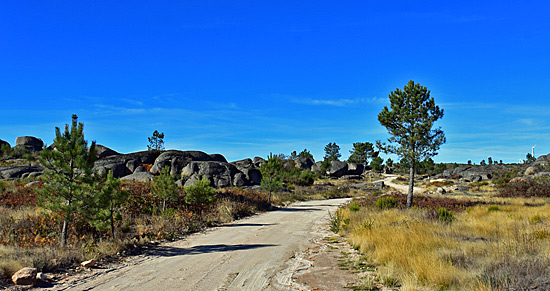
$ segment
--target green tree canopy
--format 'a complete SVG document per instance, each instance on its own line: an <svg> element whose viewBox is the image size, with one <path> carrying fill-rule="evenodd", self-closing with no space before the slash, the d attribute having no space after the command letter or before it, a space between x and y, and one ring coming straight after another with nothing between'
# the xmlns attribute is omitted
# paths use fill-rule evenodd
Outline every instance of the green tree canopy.
<svg viewBox="0 0 550 291"><path fill-rule="evenodd" d="M324 147L325 153L324 159L321 165L321 170L324 174L331 166L332 161L338 160L341 156L340 152L340 148L336 143L332 142L328 144Z"/></svg>
<svg viewBox="0 0 550 291"><path fill-rule="evenodd" d="M120 211L122 204L128 200L128 193L122 190L121 189L121 183L120 179L115 178L110 170L105 177L105 175L98 178L97 193L94 197L93 202L93 206L95 209L91 214L90 221L89 219L90 224L98 229L110 229L112 238L115 238L115 220L121 221L122 215Z"/></svg>
<svg viewBox="0 0 550 291"><path fill-rule="evenodd" d="M158 153L162 152L164 149L164 135L163 131L161 134L157 129L153 133L152 137L148 137L149 145L147 146L149 151L155 152Z"/></svg>
<svg viewBox="0 0 550 291"><path fill-rule="evenodd" d="M348 158L348 162L362 164L366 166L367 164L368 166L368 159L372 158L378 155L377 152L375 152L373 143L368 142L355 142L357 143L353 143L353 148L350 152L350 157Z"/></svg>
<svg viewBox="0 0 550 291"><path fill-rule="evenodd" d="M53 144L54 150L44 149L41 153L40 162L44 169L44 173L41 178L44 183L44 185L39 192L39 205L50 210L63 213L63 223L60 243L63 248L67 244L67 232L69 224L72 222L73 214L82 211L87 211L82 206L86 204L92 197L92 187L93 183L92 174L92 170L96 157L95 142L92 142L90 148L87 147L87 142L84 138L83 128L83 124L78 122L78 118L75 113L72 117L72 123L70 127L66 123L64 132L62 133L59 127L54 128L56 136Z"/></svg>
<svg viewBox="0 0 550 291"><path fill-rule="evenodd" d="M306 148L298 154L298 157L310 158L313 159L313 155L306 149L308 148Z"/></svg>
<svg viewBox="0 0 550 291"><path fill-rule="evenodd" d="M179 189L176 183L175 178L170 175L170 168L166 165L161 171L160 175L154 178L152 188L152 192L154 196L162 200L162 214L164 214L166 209L166 203L176 199L179 193Z"/></svg>
<svg viewBox="0 0 550 291"><path fill-rule="evenodd" d="M387 152L394 153L403 158L407 159L410 165L409 189L407 199L407 206L411 208L413 200L414 180L414 174L417 161L420 161L428 157L435 156L440 147L446 140L444 133L440 128L434 128L434 123L438 120L443 117L443 110L436 105L433 97L430 97L430 91L425 87L411 80L401 91L399 88L389 94L390 104L390 109L386 105L377 117L379 121L388 131L391 136L388 140L389 144L378 143L378 147Z"/></svg>
<svg viewBox="0 0 550 291"><path fill-rule="evenodd" d="M370 167L371 167L373 171L378 173L382 172L384 168L383 165L383 160L381 157L375 156L370 163Z"/></svg>
<svg viewBox="0 0 550 291"><path fill-rule="evenodd" d="M206 176L203 176L201 180L196 181L194 185L189 186L185 188L185 194L186 192L185 201L188 204L194 205L199 211L199 217L201 222L203 209L207 207L216 201L216 192L214 188L210 186L211 182Z"/></svg>
<svg viewBox="0 0 550 291"><path fill-rule="evenodd" d="M282 188L282 184L280 175L283 170L283 166L279 158L270 153L266 162L261 165L260 170L262 177L261 184L262 188L268 191L268 204L271 204L271 200L272 192L278 191Z"/></svg>

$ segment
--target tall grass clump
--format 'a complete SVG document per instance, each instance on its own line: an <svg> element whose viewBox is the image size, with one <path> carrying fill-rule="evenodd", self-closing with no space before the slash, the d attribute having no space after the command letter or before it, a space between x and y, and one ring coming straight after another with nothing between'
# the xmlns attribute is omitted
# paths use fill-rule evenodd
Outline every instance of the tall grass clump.
<svg viewBox="0 0 550 291"><path fill-rule="evenodd" d="M550 267L550 222L532 217L547 217L550 213L550 205L542 203L537 206L525 206L526 200L507 200L507 203L500 207L501 211L487 211L487 206L481 205L470 207L468 211L440 207L437 211L438 217L429 216L434 210L396 208L380 210L376 207L362 208L358 212L342 209L342 219L350 219L341 233L347 236L352 244L379 266L379 279L392 278L405 290L529 290L537 286L543 290L550 289L550 282L546 280Z"/></svg>

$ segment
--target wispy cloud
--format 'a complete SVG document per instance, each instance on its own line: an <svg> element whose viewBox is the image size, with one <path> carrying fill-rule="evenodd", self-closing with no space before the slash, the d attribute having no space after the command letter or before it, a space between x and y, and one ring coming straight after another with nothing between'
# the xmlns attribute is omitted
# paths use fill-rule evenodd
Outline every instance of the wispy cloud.
<svg viewBox="0 0 550 291"><path fill-rule="evenodd" d="M291 102L299 104L312 105L345 107L346 106L350 106L360 104L382 104L387 102L386 98L380 98L375 97L371 98L355 98L351 99L347 98L333 99L323 99L301 98L295 98L291 99Z"/></svg>

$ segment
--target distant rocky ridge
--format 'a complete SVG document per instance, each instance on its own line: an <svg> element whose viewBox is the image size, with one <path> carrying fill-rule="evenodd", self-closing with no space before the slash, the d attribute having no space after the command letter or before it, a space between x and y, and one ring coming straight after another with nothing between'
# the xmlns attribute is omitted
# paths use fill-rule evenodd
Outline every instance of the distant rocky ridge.
<svg viewBox="0 0 550 291"><path fill-rule="evenodd" d="M240 187L260 185L262 176L259 169L265 160L260 157L229 162L220 154L209 154L199 151L190 151L170 150L159 153L144 151L126 154L122 154L102 145L96 145L97 158L93 171L103 174L110 170L116 178L124 180L150 181L165 167L169 167L171 175L177 177L179 186L188 186L205 176L209 179L214 187L227 187L231 186ZM510 168L517 168L519 165L498 165L477 166L465 165L452 169L448 169L438 177L440 178L451 179L459 179L463 182L472 182L492 179L495 173ZM25 159L20 158L3 161L0 167L0 179L14 179L40 176L44 170L38 162L29 162ZM363 165L338 161L334 161L325 175L335 178L359 178L367 170ZM550 176L550 155L541 156L525 170L525 176ZM16 138L15 148L23 148L28 152L36 152L42 150L44 145L41 139L29 136ZM317 162L312 158L300 157L293 161L295 167L315 171L320 171L322 162ZM9 146L8 142L0 140L0 147L5 144Z"/></svg>

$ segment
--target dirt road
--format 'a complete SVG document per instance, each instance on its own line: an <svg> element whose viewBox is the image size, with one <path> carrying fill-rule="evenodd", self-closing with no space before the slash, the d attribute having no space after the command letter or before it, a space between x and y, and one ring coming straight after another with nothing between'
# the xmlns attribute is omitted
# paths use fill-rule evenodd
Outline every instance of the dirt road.
<svg viewBox="0 0 550 291"><path fill-rule="evenodd" d="M335 199L331 200L300 202L285 208L238 221L233 224L216 228L203 233L195 234L183 240L161 245L157 247L139 264L118 269L99 276L56 287L52 290L235 290L301 290L305 288L293 281L292 276L304 266L296 258L316 240L326 232L329 212L333 213L339 205L345 203L349 199Z"/></svg>
<svg viewBox="0 0 550 291"><path fill-rule="evenodd" d="M392 175L386 174L384 179L383 180L385 185L392 187L399 191L403 193L408 193L409 186L407 185L402 185L391 182L399 176L397 175ZM414 193L416 194L425 192L426 189L421 187L414 187Z"/></svg>

